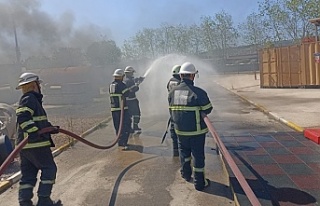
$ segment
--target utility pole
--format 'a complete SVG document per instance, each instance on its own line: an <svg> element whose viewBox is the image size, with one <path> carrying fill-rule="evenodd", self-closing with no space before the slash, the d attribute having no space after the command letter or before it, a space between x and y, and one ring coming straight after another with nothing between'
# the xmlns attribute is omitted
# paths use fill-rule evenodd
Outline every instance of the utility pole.
<svg viewBox="0 0 320 206"><path fill-rule="evenodd" d="M318 26L320 26L320 18L316 18L314 19L310 19L309 22L315 25L315 52L314 54L316 58L316 54L318 59L319 57L319 43L318 30ZM315 64L316 80L316 85L320 85L320 78L319 73L320 75L319 68L319 64L318 60Z"/></svg>
<svg viewBox="0 0 320 206"><path fill-rule="evenodd" d="M13 27L14 33L15 43L16 59L18 64L20 65L21 63L21 54L18 42L17 32L16 30L16 26L14 20L13 21Z"/></svg>
<svg viewBox="0 0 320 206"><path fill-rule="evenodd" d="M315 41L318 42L319 41L318 32L318 26L320 26L320 18L316 18L314 19L310 19L309 22L315 25Z"/></svg>

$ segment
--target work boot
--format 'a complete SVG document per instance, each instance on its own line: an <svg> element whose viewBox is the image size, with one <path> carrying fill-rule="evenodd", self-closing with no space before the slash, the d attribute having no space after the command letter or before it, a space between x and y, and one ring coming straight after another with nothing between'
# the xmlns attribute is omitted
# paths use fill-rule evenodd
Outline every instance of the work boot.
<svg viewBox="0 0 320 206"><path fill-rule="evenodd" d="M21 206L33 206L33 204L31 200L23 200L25 201L20 201L19 204Z"/></svg>
<svg viewBox="0 0 320 206"><path fill-rule="evenodd" d="M141 128L137 127L139 126L135 124L133 128L134 132L137 134L141 134Z"/></svg>
<svg viewBox="0 0 320 206"><path fill-rule="evenodd" d="M205 181L205 185L201 187L199 186L195 186L195 189L199 191L202 191L210 186L211 183L209 179L206 179Z"/></svg>
<svg viewBox="0 0 320 206"><path fill-rule="evenodd" d="M184 179L188 182L192 181L191 180L191 176L183 175L182 176L183 180Z"/></svg>
<svg viewBox="0 0 320 206"><path fill-rule="evenodd" d="M36 206L62 206L62 204L61 200L54 201L50 199L52 198L49 197L39 197L39 198L38 202Z"/></svg>

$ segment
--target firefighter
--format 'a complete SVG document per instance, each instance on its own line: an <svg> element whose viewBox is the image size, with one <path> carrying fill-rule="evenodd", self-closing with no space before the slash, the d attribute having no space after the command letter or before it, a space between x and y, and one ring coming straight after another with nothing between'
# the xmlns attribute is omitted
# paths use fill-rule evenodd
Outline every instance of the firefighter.
<svg viewBox="0 0 320 206"><path fill-rule="evenodd" d="M139 91L139 86L141 82L142 82L144 78L143 77L135 78L134 77L135 70L134 70L132 66L127 66L124 71L126 76L125 83L127 86L129 90L129 94L127 98L126 97L127 101L129 113L133 123L132 131L130 132L138 134L142 133L141 132L141 128L139 128L139 125L141 113L139 103L139 101L136 96L136 92Z"/></svg>
<svg viewBox="0 0 320 206"><path fill-rule="evenodd" d="M182 176L186 181L190 181L192 176L191 161L193 156L193 163L194 183L195 189L201 191L210 185L210 180L205 178L205 174L204 170L205 166L205 155L204 151L205 141L205 137L208 129L204 121L201 117L201 113L209 114L213 108L206 92L201 88L194 86L194 80L195 76L198 72L193 64L187 61L186 63L182 64L179 72L181 79L180 84L175 87L170 91L168 99L171 116L178 139L181 167L180 171Z"/></svg>
<svg viewBox="0 0 320 206"><path fill-rule="evenodd" d="M180 78L179 71L181 66L179 65L174 65L172 69L172 77L167 84L167 89L169 93L171 91L173 87L177 86L180 82ZM173 143L173 156L179 156L178 143L178 139L174 129L174 125L172 121L170 119L170 133Z"/></svg>
<svg viewBox="0 0 320 206"><path fill-rule="evenodd" d="M127 87L124 83L123 81L124 75L124 71L121 69L116 69L113 74L114 80L110 85L109 87L109 91L111 104L111 109L114 127L117 135L118 133L120 128L121 112L121 102L123 102L124 113L123 118L123 125L118 144L119 147L123 147L124 150L128 149L128 144L127 144L131 129L131 120L128 112L128 108L126 98L129 94L129 91Z"/></svg>
<svg viewBox="0 0 320 206"><path fill-rule="evenodd" d="M16 111L18 131L18 135L16 143L19 144L23 139L28 137L28 143L24 146L20 152L21 179L19 185L19 202L20 206L32 206L33 190L36 184L38 171L41 171L40 181L37 192L38 196L37 206L58 205L62 205L60 200L56 201L52 201L50 197L53 185L55 183L57 168L50 148L55 146L50 136L59 132L59 127L56 127L56 130L51 133L52 134L47 133L39 135L39 130L53 125L47 120L47 115L43 107L42 102L43 95L41 93L41 89L39 76L33 73L24 73L20 76L18 85L16 89L21 89L23 94L19 102L19 105Z"/></svg>

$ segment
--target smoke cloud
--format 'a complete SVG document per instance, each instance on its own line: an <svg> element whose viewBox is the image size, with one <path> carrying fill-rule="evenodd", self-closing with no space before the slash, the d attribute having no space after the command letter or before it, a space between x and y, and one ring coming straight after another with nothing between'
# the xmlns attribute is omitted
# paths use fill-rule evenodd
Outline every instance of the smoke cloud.
<svg viewBox="0 0 320 206"><path fill-rule="evenodd" d="M54 49L61 47L72 47L84 49L92 42L103 39L110 39L111 35L111 31L102 28L94 24L75 26L75 19L73 13L69 11L62 14L58 19L54 19L49 15L41 10L41 2L38 0L8 0L4 1L0 1L0 63L3 64L13 63L16 59L14 33L14 29L16 29L22 60L34 55L50 55Z"/></svg>

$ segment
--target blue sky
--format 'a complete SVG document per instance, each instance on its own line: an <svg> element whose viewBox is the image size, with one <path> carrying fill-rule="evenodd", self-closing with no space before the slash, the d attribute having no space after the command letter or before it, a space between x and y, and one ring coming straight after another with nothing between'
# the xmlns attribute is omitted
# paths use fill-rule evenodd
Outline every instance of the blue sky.
<svg viewBox="0 0 320 206"><path fill-rule="evenodd" d="M124 40L132 36L138 31L144 28L158 28L162 23L175 24L181 24L186 25L199 22L202 16L213 16L214 14L223 10L227 13L232 15L233 19L236 24L245 20L246 16L257 10L259 0L41 0L41 9L49 14L54 18L59 19L62 13L68 12L74 14L75 25L94 24L104 29L111 31L111 38L118 43L122 44Z"/></svg>

